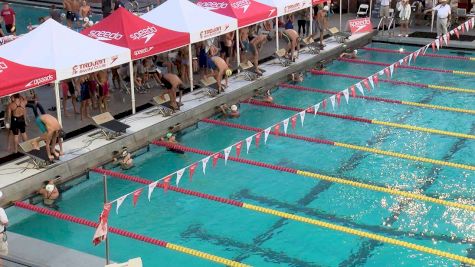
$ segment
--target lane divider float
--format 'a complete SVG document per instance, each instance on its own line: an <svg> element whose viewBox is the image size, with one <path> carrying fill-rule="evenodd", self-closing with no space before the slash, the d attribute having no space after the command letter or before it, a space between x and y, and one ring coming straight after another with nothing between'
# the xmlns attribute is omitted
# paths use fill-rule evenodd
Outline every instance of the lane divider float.
<svg viewBox="0 0 475 267"><path fill-rule="evenodd" d="M405 85L413 87L425 88L442 90L446 91L450 91L466 93L471 93L471 94L475 93L475 89L457 88L459 87L444 86L418 83L403 81L385 79L381 79L378 81L382 82L394 84L399 85ZM315 75L325 75L337 77L348 78L360 80L366 79L366 77L339 73L313 69L309 72Z"/></svg>
<svg viewBox="0 0 475 267"><path fill-rule="evenodd" d="M146 236L109 226L108 228L109 232L126 237L155 245L180 252L228 266L243 267L250 266L241 263L200 251L182 246ZM17 207L32 211L44 215L50 216L59 219L93 228L98 228L98 223L92 221L56 211L22 202L18 201L13 203Z"/></svg>
<svg viewBox="0 0 475 267"><path fill-rule="evenodd" d="M446 73L455 74L460 75L475 76L475 72L464 71L452 70L448 70L435 68L425 67L406 65L399 65L398 67L400 68L416 70L435 72ZM369 65L384 66L386 67L392 65L388 63L372 61L359 59L339 58L338 60L340 61L352 63Z"/></svg>
<svg viewBox="0 0 475 267"><path fill-rule="evenodd" d="M301 140L313 143L324 144L360 151L376 154L383 155L391 157L404 159L418 162L422 162L441 165L453 167L455 166L451 164L459 165L463 165L461 164L421 157L411 155L407 154L383 150L379 149L356 145L329 140L297 135L293 134L279 133L270 132L270 134L275 135L281 136L293 139ZM203 122L219 125L227 127L251 131L256 132L262 132L264 129L237 124L229 122L209 119L202 119ZM475 171L475 166L468 166L473 168Z"/></svg>
<svg viewBox="0 0 475 267"><path fill-rule="evenodd" d="M432 134L436 134L449 136L453 137L471 139L475 139L475 135L466 134L462 133L447 131L430 128L416 126L404 124L395 123L369 119L358 117L325 112L318 111L316 115L331 117L335 118L342 119L364 123L380 125L389 127L398 128L414 131L418 131ZM250 100L242 103L248 103L254 105L263 106L273 108L286 110L300 112L304 110L304 109L293 107L272 103L268 103L260 101L254 100ZM309 113L314 114L314 110L308 110L305 112Z"/></svg>
<svg viewBox="0 0 475 267"><path fill-rule="evenodd" d="M406 105L438 110L455 112L462 113L475 114L475 110L464 109L460 108L456 108L444 106L428 104L406 101L396 100L378 97L370 96L355 95L354 98L364 99L366 100L382 102L386 103ZM302 86L283 83L279 85L279 87L285 89L291 89L310 92L328 94L332 96L340 92L335 91L325 90Z"/></svg>
<svg viewBox="0 0 475 267"><path fill-rule="evenodd" d="M422 201L437 204L444 206L453 207L470 211L475 211L475 206L460 203L431 197L417 193L414 193L386 187L378 186L365 183L352 181L347 179L329 176L311 172L304 171L286 167L274 165L270 164L237 157L229 156L228 160L258 167L295 174L300 176L307 177L350 186L380 192L386 193L391 195L395 195ZM215 154L213 152L185 146L178 144L173 144L169 142L159 141L152 141L152 144L159 146L170 148L207 156ZM218 154L219 158L224 159L224 155Z"/></svg>
<svg viewBox="0 0 475 267"><path fill-rule="evenodd" d="M394 245L446 258L469 264L475 264L475 259L471 259L467 257L462 256L439 250L384 236L376 234L330 223L306 217L259 206L246 203L199 192L185 189L169 185L168 189L176 192L226 204L237 207L240 207L245 209L286 219L313 225L348 234L375 240L380 242ZM151 181L138 177L112 171L103 169L93 169L92 171L130 181L147 185L151 183ZM159 183L156 187L164 187L164 184Z"/></svg>
<svg viewBox="0 0 475 267"><path fill-rule="evenodd" d="M461 60L468 61L475 61L475 57L457 56L446 55L430 53L426 53L424 54L420 53L419 56L426 57L440 58L449 59ZM389 49L380 48L362 47L364 48L359 48L359 49L384 53L392 53L408 55L413 52L402 51Z"/></svg>

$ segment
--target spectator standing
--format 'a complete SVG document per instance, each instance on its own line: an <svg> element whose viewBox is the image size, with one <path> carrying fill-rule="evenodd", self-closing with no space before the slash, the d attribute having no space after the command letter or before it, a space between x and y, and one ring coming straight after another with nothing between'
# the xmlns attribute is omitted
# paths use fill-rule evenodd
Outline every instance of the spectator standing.
<svg viewBox="0 0 475 267"><path fill-rule="evenodd" d="M387 24L389 21L389 16L390 18L389 12L391 1L392 0L381 0L380 12L380 16L382 19L382 28L384 33L385 26L390 26Z"/></svg>
<svg viewBox="0 0 475 267"><path fill-rule="evenodd" d="M4 3L3 6L2 10L0 13L0 15L3 19L5 25L6 31L7 34L11 34L15 35L16 33L16 15L14 11L9 5L8 3Z"/></svg>
<svg viewBox="0 0 475 267"><path fill-rule="evenodd" d="M5 256L9 255L8 254L8 247L6 231L6 227L7 227L9 222L8 218L4 209L0 207L0 255ZM0 198L2 198L3 194L0 190ZM3 266L3 264L0 260L0 265Z"/></svg>
<svg viewBox="0 0 475 267"><path fill-rule="evenodd" d="M324 47L323 40L324 33L327 28L328 30L328 19L327 17L329 9L329 6L324 6L323 9L319 10L317 14L318 30L319 28L320 36L320 45L322 48Z"/></svg>
<svg viewBox="0 0 475 267"><path fill-rule="evenodd" d="M30 89L32 90L29 90L29 95L27 98L27 103L26 107L30 108L33 112L36 119L38 116L38 110L41 114L45 114L44 108L42 106L39 102L38 100L39 100L37 95L34 89Z"/></svg>
<svg viewBox="0 0 475 267"><path fill-rule="evenodd" d="M304 10L302 10L297 12L297 16L298 32L299 36L305 36L306 34L306 15Z"/></svg>
<svg viewBox="0 0 475 267"><path fill-rule="evenodd" d="M284 28L287 30L288 29L294 29L294 27L293 23L294 19L292 15L288 15L287 18Z"/></svg>
<svg viewBox="0 0 475 267"><path fill-rule="evenodd" d="M14 138L14 152L16 153L18 152L19 136L21 132L23 141L27 141L26 126L26 122L25 117L27 100L17 93L12 96L13 102L9 105L8 110L9 117L11 118L10 130L12 131Z"/></svg>
<svg viewBox="0 0 475 267"><path fill-rule="evenodd" d="M447 25L449 20L450 22L451 13L451 9L450 5L447 5L447 0L440 0L438 5L432 9L437 12L437 35L440 36L447 33Z"/></svg>
<svg viewBox="0 0 475 267"><path fill-rule="evenodd" d="M397 9L400 13L399 14L401 27L400 28L400 32L399 36L403 36L408 37L408 33L409 21L411 14L411 10L412 8L409 2L409 0L403 0L397 3Z"/></svg>
<svg viewBox="0 0 475 267"><path fill-rule="evenodd" d="M57 6L53 4L52 6L51 4L50 11L50 17L54 20L60 23L61 23L61 16L60 11L55 7Z"/></svg>

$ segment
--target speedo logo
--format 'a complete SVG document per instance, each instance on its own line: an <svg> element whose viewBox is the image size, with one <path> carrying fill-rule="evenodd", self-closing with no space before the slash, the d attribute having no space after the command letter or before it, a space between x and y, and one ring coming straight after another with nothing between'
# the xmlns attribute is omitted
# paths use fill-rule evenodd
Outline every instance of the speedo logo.
<svg viewBox="0 0 475 267"><path fill-rule="evenodd" d="M54 77L52 74L47 75L49 76L40 77L42 78L35 79L26 84L25 87L26 88L33 86L38 86L53 81Z"/></svg>
<svg viewBox="0 0 475 267"><path fill-rule="evenodd" d="M143 54L145 54L151 51L154 47L152 46L150 47L145 48L138 50L134 51L134 55L137 56Z"/></svg>
<svg viewBox="0 0 475 267"><path fill-rule="evenodd" d="M293 12L301 9L300 7L301 3L294 3L296 4L287 5L285 6L284 11L286 13L291 13Z"/></svg>
<svg viewBox="0 0 475 267"><path fill-rule="evenodd" d="M114 33L113 32L105 31L93 30L87 35L98 40L103 41L119 40L122 39L123 35L118 32Z"/></svg>
<svg viewBox="0 0 475 267"><path fill-rule="evenodd" d="M244 13L246 12L251 4L250 0L242 0L235 2L230 5L234 8L242 8Z"/></svg>
<svg viewBox="0 0 475 267"><path fill-rule="evenodd" d="M134 40L145 39L145 42L143 43L147 43L157 32L157 28L153 26L149 26L149 27L140 30L128 36Z"/></svg>
<svg viewBox="0 0 475 267"><path fill-rule="evenodd" d="M209 10L223 9L227 7L228 5L227 3L223 2L199 2L198 5Z"/></svg>
<svg viewBox="0 0 475 267"><path fill-rule="evenodd" d="M357 32L364 28L371 23L369 19L367 18L364 19L352 21L349 21L350 25L352 28L356 27L355 33L356 32Z"/></svg>
<svg viewBox="0 0 475 267"><path fill-rule="evenodd" d="M8 68L8 67L5 62L1 61L0 64L0 73L1 73Z"/></svg>

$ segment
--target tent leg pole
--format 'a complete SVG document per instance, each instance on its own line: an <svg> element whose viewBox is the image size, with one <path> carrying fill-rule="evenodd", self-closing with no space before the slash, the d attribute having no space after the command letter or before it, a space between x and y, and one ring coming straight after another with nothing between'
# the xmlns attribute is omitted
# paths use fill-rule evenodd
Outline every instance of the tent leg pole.
<svg viewBox="0 0 475 267"><path fill-rule="evenodd" d="M240 72L240 68L239 67L241 62L239 61L241 61L240 56L240 42L239 29L237 29L236 32L236 51L237 65L237 69L238 73Z"/></svg>
<svg viewBox="0 0 475 267"><path fill-rule="evenodd" d="M194 85L193 68L193 61L192 50L192 46L190 43L188 47L189 59L189 77L190 87L191 93L194 89Z"/></svg>
<svg viewBox="0 0 475 267"><path fill-rule="evenodd" d="M61 99L59 87L59 82L57 79L54 83L54 88L55 92L56 102L57 118L60 125L62 126L62 116L61 111L62 113L61 106Z"/></svg>
<svg viewBox="0 0 475 267"><path fill-rule="evenodd" d="M309 11L310 17L309 22L310 20L310 25L308 30L309 34L309 36L313 36L313 8L314 7L310 6Z"/></svg>
<svg viewBox="0 0 475 267"><path fill-rule="evenodd" d="M339 14L340 12L339 21L339 30L341 33L342 29L342 4L343 4L342 0L340 0L339 5Z"/></svg>
<svg viewBox="0 0 475 267"><path fill-rule="evenodd" d="M136 103L135 96L135 91L134 78L133 61L129 62L130 83L131 97L132 110L132 114L135 114L136 112L135 101Z"/></svg>
<svg viewBox="0 0 475 267"><path fill-rule="evenodd" d="M370 19L371 21L372 13L372 5L373 1L371 0L370 0L369 12L369 16L368 16Z"/></svg>
<svg viewBox="0 0 475 267"><path fill-rule="evenodd" d="M276 17L276 37L275 35L276 41L276 51L280 50L279 49L279 23L278 25L279 21L279 17Z"/></svg>

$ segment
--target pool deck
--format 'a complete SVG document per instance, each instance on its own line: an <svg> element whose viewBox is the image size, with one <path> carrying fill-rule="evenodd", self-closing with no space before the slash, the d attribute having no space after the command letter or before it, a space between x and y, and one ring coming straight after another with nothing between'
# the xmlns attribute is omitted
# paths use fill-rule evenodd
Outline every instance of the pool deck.
<svg viewBox="0 0 475 267"><path fill-rule="evenodd" d="M179 124L181 129L194 124L201 119L213 115L216 111L216 107L226 103L235 103L247 99L253 95L255 89L271 89L281 82L286 81L289 74L311 68L319 61L336 57L345 49L342 44L338 44L332 37L326 40L326 48L318 55L302 53L295 63L288 67L283 67L274 59L260 66L265 72L263 76L252 82L244 80L243 75L234 75L229 82L229 86L224 93L212 98L207 95L205 89L197 90L183 97L184 105L180 111L167 118L157 114L157 110L153 107L121 120L123 122L131 126L123 136L113 140L104 140L97 129L65 142L64 147L65 154L59 162L45 169L34 169L26 156L3 165L2 170L18 170L11 174L0 175L0 187L4 194L0 203L3 207L12 201L23 199L33 192L35 188L39 188L42 182L58 175L73 178L81 175L89 169L109 162L112 157L112 152L126 146L133 151L149 144L149 142L166 133L169 127ZM360 47L370 42L374 33L366 33L352 36L346 44L350 47Z"/></svg>
<svg viewBox="0 0 475 267"><path fill-rule="evenodd" d="M105 259L92 255L40 240L10 232L8 233L9 251L8 259L12 259L9 261L5 260L3 266L14 267L18 266L51 267L62 267L66 266L83 267L101 267L105 266Z"/></svg>

